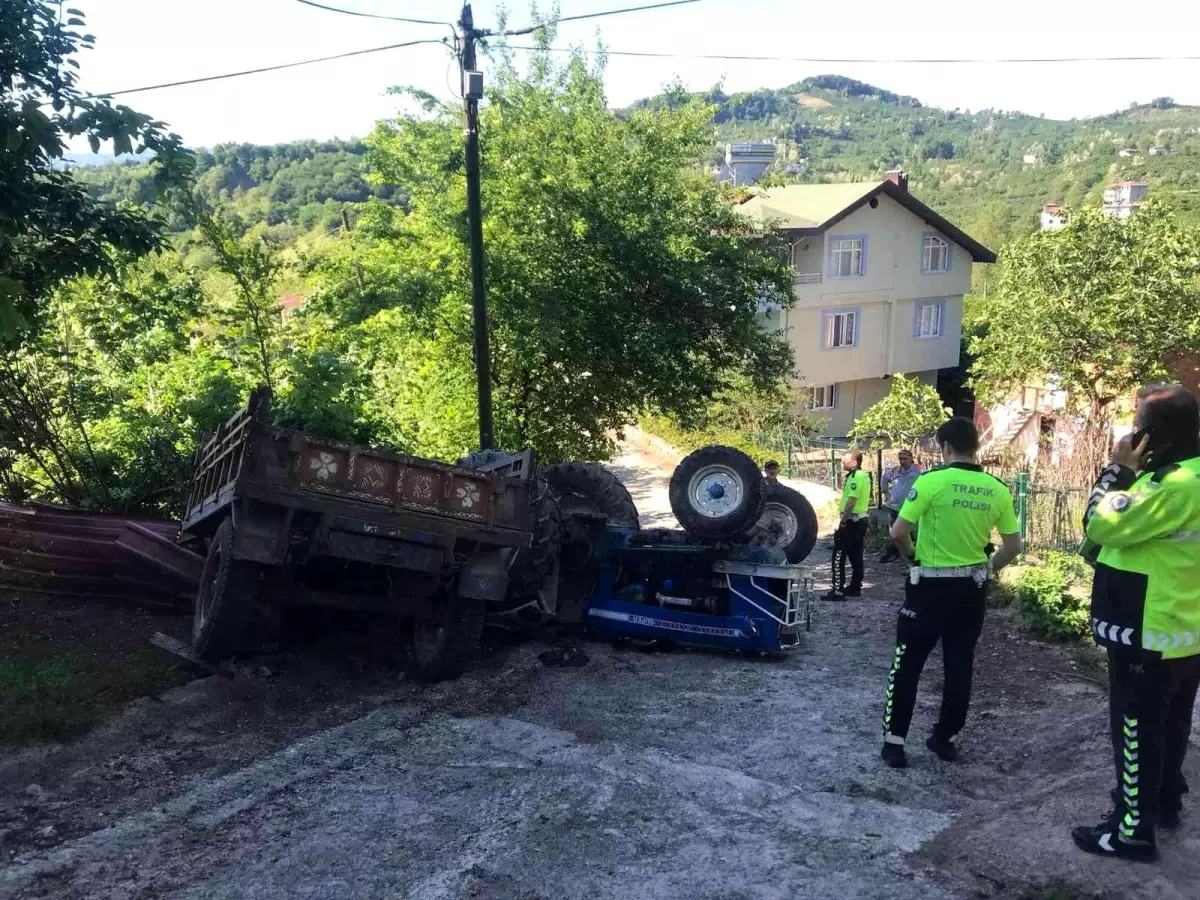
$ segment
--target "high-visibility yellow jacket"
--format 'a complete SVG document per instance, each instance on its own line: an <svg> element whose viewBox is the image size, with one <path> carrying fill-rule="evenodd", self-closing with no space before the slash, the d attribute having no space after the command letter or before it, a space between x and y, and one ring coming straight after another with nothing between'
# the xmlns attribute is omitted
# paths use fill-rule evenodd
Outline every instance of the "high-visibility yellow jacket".
<svg viewBox="0 0 1200 900"><path fill-rule="evenodd" d="M1086 538L1100 547L1092 589L1092 631L1099 644L1116 647L1134 647L1163 658L1178 658L1200 654L1200 458L1193 458L1137 476L1131 470L1114 465L1101 472L1085 517Z"/></svg>

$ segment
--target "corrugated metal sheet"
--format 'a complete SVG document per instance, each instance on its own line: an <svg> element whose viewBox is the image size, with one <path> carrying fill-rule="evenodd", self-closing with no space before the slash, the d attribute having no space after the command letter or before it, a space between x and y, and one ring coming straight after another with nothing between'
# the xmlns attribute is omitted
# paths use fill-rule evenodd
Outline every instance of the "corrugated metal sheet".
<svg viewBox="0 0 1200 900"><path fill-rule="evenodd" d="M0 590L118 600L185 609L192 604L202 558L173 544L178 532L178 523L79 512L52 506L21 506L0 502Z"/></svg>

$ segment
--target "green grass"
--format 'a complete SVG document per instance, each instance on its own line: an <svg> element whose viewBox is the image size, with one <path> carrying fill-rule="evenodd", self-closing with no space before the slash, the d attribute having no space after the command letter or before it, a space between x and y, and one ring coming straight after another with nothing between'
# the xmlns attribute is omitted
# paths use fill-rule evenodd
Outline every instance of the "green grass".
<svg viewBox="0 0 1200 900"><path fill-rule="evenodd" d="M72 645L69 641L48 641L11 634L0 640L0 746L65 740L85 732L133 700L185 682L189 676L186 670L161 652L149 646L103 653Z"/></svg>

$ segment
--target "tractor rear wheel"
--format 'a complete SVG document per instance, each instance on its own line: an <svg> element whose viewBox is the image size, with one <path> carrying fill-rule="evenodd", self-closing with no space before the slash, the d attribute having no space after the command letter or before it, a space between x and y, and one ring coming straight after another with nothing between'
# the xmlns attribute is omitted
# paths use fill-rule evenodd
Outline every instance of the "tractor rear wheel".
<svg viewBox="0 0 1200 900"><path fill-rule="evenodd" d="M598 464L576 463L560 463L546 469L543 475L557 497L562 517L563 533L559 562L558 611L556 617L559 622L572 623L582 621L584 608L594 593L599 577L598 553L600 548L597 544L605 529L597 526L596 519L603 517L604 523L636 530L639 526L638 513L629 491L610 471Z"/></svg>

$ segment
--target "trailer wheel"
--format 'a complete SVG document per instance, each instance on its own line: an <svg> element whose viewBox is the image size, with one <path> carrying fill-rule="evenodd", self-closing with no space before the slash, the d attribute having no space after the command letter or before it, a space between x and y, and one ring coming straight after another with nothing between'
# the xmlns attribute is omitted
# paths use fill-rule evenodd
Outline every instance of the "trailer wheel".
<svg viewBox="0 0 1200 900"><path fill-rule="evenodd" d="M218 659L237 650L243 640L261 588L263 570L257 564L233 558L233 523L228 517L218 527L209 542L208 551L194 608L192 639L193 651L198 658L209 660Z"/></svg>
<svg viewBox="0 0 1200 900"><path fill-rule="evenodd" d="M427 618L419 618L414 621L412 644L413 656L412 675L420 680L434 681L456 677L461 674L470 659L478 649L486 608L486 600L459 596L451 587L433 599L433 615Z"/></svg>
<svg viewBox="0 0 1200 900"><path fill-rule="evenodd" d="M758 466L748 455L732 447L713 445L700 448L689 455L676 467L670 482L669 497L672 510L682 527L692 535L705 539L729 538L741 534L759 520L765 503L764 482Z"/></svg>
<svg viewBox="0 0 1200 900"><path fill-rule="evenodd" d="M798 564L808 557L815 545L819 527L815 511L807 499L799 492L785 486L767 484L765 488L765 504L761 515L752 530L769 536L771 545L783 549L789 564Z"/></svg>
<svg viewBox="0 0 1200 900"><path fill-rule="evenodd" d="M634 529L639 528L638 513L629 491L613 474L601 465L569 462L554 465L545 470L544 476L558 498L562 518L563 534L559 560L558 611L555 619L562 623L577 623L582 621L584 608L592 596L599 578L597 536L604 528L593 528L594 516L603 516L606 523Z"/></svg>

